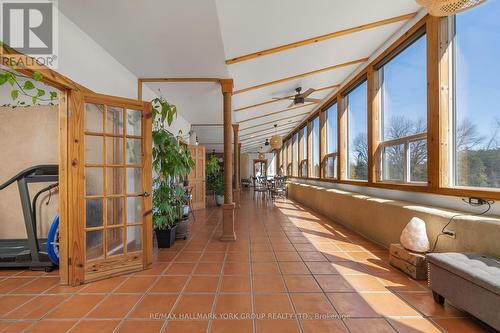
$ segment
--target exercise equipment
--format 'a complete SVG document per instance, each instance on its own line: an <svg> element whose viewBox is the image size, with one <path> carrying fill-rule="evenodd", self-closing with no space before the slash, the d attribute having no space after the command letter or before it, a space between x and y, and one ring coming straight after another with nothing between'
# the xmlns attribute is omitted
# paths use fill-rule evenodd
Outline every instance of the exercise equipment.
<svg viewBox="0 0 500 333"><path fill-rule="evenodd" d="M47 253L50 259L55 265L59 265L59 215L57 214L52 223L48 234L47 241L46 245Z"/></svg>
<svg viewBox="0 0 500 333"><path fill-rule="evenodd" d="M4 183L0 185L0 191L17 181L26 230L28 239L0 240L0 267L27 267L33 270L40 270L51 271L58 260L58 225L59 219L57 215L49 231L49 240L37 238L36 207L37 201L41 194L51 190L58 186L58 165L38 165L29 168L19 173ZM31 183L53 183L37 192L31 202L28 186ZM45 248L47 252L40 250Z"/></svg>

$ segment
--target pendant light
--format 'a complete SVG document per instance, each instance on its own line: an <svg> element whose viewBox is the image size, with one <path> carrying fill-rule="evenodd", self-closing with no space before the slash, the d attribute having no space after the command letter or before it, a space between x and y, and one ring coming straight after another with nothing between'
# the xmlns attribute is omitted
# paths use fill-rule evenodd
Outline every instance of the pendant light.
<svg viewBox="0 0 500 333"><path fill-rule="evenodd" d="M277 134L277 124L274 124L275 132L275 134L271 137L270 141L271 149L274 150L280 150L282 146L282 138L281 136Z"/></svg>
<svg viewBox="0 0 500 333"><path fill-rule="evenodd" d="M439 17L446 16L450 16L477 6L486 1L487 0L415 0L418 4L426 8L430 15Z"/></svg>
<svg viewBox="0 0 500 333"><path fill-rule="evenodd" d="M265 157L265 155L262 151L262 147L260 147L260 150L258 154L258 158L259 160L263 160L267 159Z"/></svg>

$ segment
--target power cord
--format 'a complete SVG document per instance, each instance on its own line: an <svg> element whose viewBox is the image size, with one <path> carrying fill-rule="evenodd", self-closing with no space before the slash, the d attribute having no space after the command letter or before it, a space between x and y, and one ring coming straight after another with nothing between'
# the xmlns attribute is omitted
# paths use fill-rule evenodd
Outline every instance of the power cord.
<svg viewBox="0 0 500 333"><path fill-rule="evenodd" d="M446 231L447 227L454 221L454 219L460 216L481 216L489 212L493 203L496 201L490 200L485 200L481 198L471 197L466 200L462 198L462 201L469 205L473 207L480 207L488 204L488 208L484 211L480 213L472 214L457 214L452 216L447 223L442 229L440 234L438 234L435 241L431 252L434 252L440 237L446 235L453 236L454 233L449 232L451 231Z"/></svg>

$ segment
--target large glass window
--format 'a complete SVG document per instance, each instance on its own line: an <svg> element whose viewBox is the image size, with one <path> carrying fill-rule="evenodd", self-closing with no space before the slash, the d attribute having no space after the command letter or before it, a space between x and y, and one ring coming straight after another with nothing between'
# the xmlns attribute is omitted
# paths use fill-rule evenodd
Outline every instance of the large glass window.
<svg viewBox="0 0 500 333"><path fill-rule="evenodd" d="M347 178L355 180L368 180L368 147L367 122L368 118L367 111L367 83L366 80L350 91L345 97L347 114Z"/></svg>
<svg viewBox="0 0 500 333"><path fill-rule="evenodd" d="M319 117L315 117L312 121L311 126L312 126L311 133L311 149L312 147L311 156L311 177L320 177L320 150L319 146L320 134L320 126Z"/></svg>
<svg viewBox="0 0 500 333"><path fill-rule="evenodd" d="M293 161L292 158L292 139L290 138L287 142L287 174L288 176L292 176Z"/></svg>
<svg viewBox="0 0 500 333"><path fill-rule="evenodd" d="M299 149L298 150L299 142L299 134L297 131L293 136L293 176L297 177L298 175L298 167L299 155L298 157Z"/></svg>
<svg viewBox="0 0 500 333"><path fill-rule="evenodd" d="M324 167L324 178L337 178L338 150L338 134L337 103L333 103L325 112L325 126L326 136L325 151L325 155L323 163Z"/></svg>
<svg viewBox="0 0 500 333"><path fill-rule="evenodd" d="M392 58L378 70L378 74L382 96L381 107L382 130L381 135L382 142L379 150L381 154L382 180L400 182L427 182L427 96L426 45L425 30L410 38L408 45L404 45L404 50L397 50L397 55Z"/></svg>
<svg viewBox="0 0 500 333"><path fill-rule="evenodd" d="M282 175L286 176L286 142L283 142L282 146L281 155L281 164L282 162L281 169Z"/></svg>
<svg viewBox="0 0 500 333"><path fill-rule="evenodd" d="M278 173L280 176L284 175L283 162L283 154L284 156L283 150L284 152L283 145L279 152L279 160Z"/></svg>
<svg viewBox="0 0 500 333"><path fill-rule="evenodd" d="M307 137L308 129L307 131L307 126L304 126L302 130L300 130L300 143L301 141L300 148L300 153L299 151L300 157L300 177L306 177L308 176L307 167Z"/></svg>
<svg viewBox="0 0 500 333"><path fill-rule="evenodd" d="M499 79L500 67L500 49L499 45L500 23L500 1L488 1L482 5L457 15L455 21L454 58L454 131L454 183L458 186L500 188L500 83Z"/></svg>

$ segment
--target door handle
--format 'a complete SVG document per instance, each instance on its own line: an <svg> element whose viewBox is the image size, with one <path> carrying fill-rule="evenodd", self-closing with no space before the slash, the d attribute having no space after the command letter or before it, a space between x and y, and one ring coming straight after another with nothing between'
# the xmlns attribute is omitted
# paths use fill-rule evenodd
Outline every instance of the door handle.
<svg viewBox="0 0 500 333"><path fill-rule="evenodd" d="M146 192L143 193L138 195L138 196L149 197L150 195L150 193L146 191Z"/></svg>

